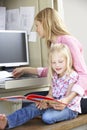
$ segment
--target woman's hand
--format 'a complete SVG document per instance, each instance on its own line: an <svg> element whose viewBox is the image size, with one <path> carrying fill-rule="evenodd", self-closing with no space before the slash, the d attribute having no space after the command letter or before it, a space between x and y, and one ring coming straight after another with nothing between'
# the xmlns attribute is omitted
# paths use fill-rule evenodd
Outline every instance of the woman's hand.
<svg viewBox="0 0 87 130"><path fill-rule="evenodd" d="M12 73L15 78L19 78L20 76L24 74L24 67L18 67L20 68L15 68Z"/></svg>

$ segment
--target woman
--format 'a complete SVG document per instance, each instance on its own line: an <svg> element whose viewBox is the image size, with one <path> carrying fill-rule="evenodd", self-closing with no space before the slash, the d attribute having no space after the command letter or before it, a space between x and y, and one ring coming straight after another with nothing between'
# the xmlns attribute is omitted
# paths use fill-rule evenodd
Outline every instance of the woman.
<svg viewBox="0 0 87 130"><path fill-rule="evenodd" d="M36 30L40 36L41 38L45 38L48 49L51 47L52 43L59 43L66 44L69 48L71 52L73 60L73 66L75 70L76 70L79 75L79 79L77 83L73 86L73 91L69 97L67 102L68 102L73 99L72 98L81 93L80 91L76 91L75 88L77 86L79 87L80 85L83 89L84 87L85 95L87 95L87 67L84 60L82 52L82 46L79 41L70 34L66 28L64 24L57 11L51 8L45 8L37 14L35 18ZM36 68L28 67L24 67L22 68L18 68L13 71L14 78L15 77L21 77L19 76L25 73L29 73L36 74L40 76L47 76L47 68ZM87 109L85 103L87 104L87 100L86 99L82 99L81 103L82 109L82 113L87 113ZM61 106L61 110L62 109L66 106Z"/></svg>

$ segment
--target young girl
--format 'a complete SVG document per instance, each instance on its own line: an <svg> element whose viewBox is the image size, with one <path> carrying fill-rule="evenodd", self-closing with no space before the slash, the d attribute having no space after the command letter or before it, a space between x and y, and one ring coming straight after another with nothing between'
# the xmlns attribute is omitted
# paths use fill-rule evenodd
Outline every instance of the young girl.
<svg viewBox="0 0 87 130"><path fill-rule="evenodd" d="M69 104L66 104L66 107L62 110L60 110L59 106L60 103L51 103L47 104L43 102L39 103L33 103L17 111L10 115L6 116L2 114L0 116L0 129L11 128L12 128L16 127L25 123L31 119L37 116L41 115L42 117L43 122L44 122L47 124L52 124L61 121L72 119L77 117L78 113L82 112L81 111L80 104L81 97L84 93L83 89L80 86L75 88L77 89L75 90L80 91L81 95L80 95L76 96ZM50 80L52 85L51 85L48 96L53 98L57 100L58 99L59 101L60 99L61 104L64 103L64 102L73 90L72 86L77 82L79 77L77 72L73 70L72 63L72 59L71 54L67 46L63 44L56 44L52 46L49 52L49 75L51 80ZM46 107L43 107L44 106Z"/></svg>
<svg viewBox="0 0 87 130"><path fill-rule="evenodd" d="M78 94L80 94L79 91L76 91L76 86L81 86L83 89L84 87L85 95L87 95L87 67L84 60L82 52L82 46L78 40L71 35L70 34L67 29L66 29L64 24L57 11L51 8L45 8L38 13L35 18L36 30L38 34L39 34L41 38L45 38L46 39L46 43L49 49L51 46L52 42L55 43L59 43L66 44L69 48L71 52L73 60L73 66L77 73L78 73L79 77L78 82L75 83L73 87L73 91L68 98L69 99L65 102L68 103L67 101L69 101ZM48 69L46 68L41 68L23 67L19 67L21 68L16 68L13 72L14 77L19 77L23 74L25 73L29 73L36 74L42 77L43 76L47 76L47 73ZM87 99L82 99L81 103L82 109L82 113L87 113ZM65 106L63 106L63 109L64 109ZM61 107L62 109L62 106L60 106Z"/></svg>

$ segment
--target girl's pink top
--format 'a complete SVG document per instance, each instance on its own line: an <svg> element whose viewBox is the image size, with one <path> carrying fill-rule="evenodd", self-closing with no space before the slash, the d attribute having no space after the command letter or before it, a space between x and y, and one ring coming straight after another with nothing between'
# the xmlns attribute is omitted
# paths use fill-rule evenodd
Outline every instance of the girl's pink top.
<svg viewBox="0 0 87 130"><path fill-rule="evenodd" d="M82 46L80 42L72 36L68 35L62 35L64 36L59 36L57 39L56 43L59 43L66 44L69 48L71 52L73 60L73 65L75 69L79 75L79 79L78 80L73 87L73 91L74 91L80 94L78 91L78 89L76 89L78 85L82 87L84 89L85 93L86 96L87 94L87 67L85 62L84 59L82 51ZM38 70L38 74L40 77L44 77L47 76L48 70L47 68L41 68L43 67L36 69Z"/></svg>
<svg viewBox="0 0 87 130"><path fill-rule="evenodd" d="M55 99L62 99L66 97L66 94L69 88L69 85L73 84L77 82L78 78L79 77L77 72L76 71L72 71L69 75L66 74L61 77L57 77L59 76L55 73L53 76L52 81L52 94ZM82 96L78 95L74 98L73 99L67 106L68 108L74 111L76 111L80 113L81 113L81 104L80 106L81 97ZM79 89L82 94L83 94L83 90L82 87L78 86Z"/></svg>

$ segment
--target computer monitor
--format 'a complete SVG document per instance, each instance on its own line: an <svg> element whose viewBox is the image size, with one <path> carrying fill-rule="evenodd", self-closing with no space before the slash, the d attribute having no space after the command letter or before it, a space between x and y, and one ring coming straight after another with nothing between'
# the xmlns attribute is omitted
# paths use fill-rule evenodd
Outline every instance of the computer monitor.
<svg viewBox="0 0 87 130"><path fill-rule="evenodd" d="M29 51L28 46L27 35L26 31L22 31L6 30L0 30L0 67L9 67L20 66L29 65Z"/></svg>

